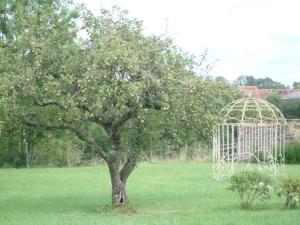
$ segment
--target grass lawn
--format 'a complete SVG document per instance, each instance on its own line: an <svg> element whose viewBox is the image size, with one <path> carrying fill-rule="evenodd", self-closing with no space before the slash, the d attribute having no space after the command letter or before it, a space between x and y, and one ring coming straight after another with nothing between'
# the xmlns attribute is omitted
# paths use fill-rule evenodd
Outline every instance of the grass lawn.
<svg viewBox="0 0 300 225"><path fill-rule="evenodd" d="M248 224L263 225L300 225L300 208L293 210L282 210L284 199L280 199L274 194L272 200L266 203L256 203L253 210L240 210L240 203L236 194L226 190L227 182L216 183L211 179L212 165L208 163L198 163L170 162L163 164L140 164L128 180L128 193L131 203L137 212L122 213L110 209L110 184L108 172L105 166L73 168L14 169L0 169L0 225L7 225L60 225L79 224L83 225L98 224L120 224L124 225L129 224L175 224L235 225L244 225ZM300 166L286 166L285 170L300 174Z"/></svg>

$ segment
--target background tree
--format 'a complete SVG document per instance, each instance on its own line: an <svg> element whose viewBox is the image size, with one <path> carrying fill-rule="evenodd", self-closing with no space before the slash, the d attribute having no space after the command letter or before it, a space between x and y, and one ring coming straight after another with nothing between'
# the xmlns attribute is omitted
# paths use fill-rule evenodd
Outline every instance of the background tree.
<svg viewBox="0 0 300 225"><path fill-rule="evenodd" d="M215 81L222 82L229 82L225 77L221 76L218 76L214 78Z"/></svg>
<svg viewBox="0 0 300 225"><path fill-rule="evenodd" d="M300 89L300 82L293 82L293 88L296 89Z"/></svg>
<svg viewBox="0 0 300 225"><path fill-rule="evenodd" d="M280 95L278 92L274 92L267 97L267 101L268 101L273 104L281 110L286 119L300 119L300 100L296 99L282 99L281 100Z"/></svg>
<svg viewBox="0 0 300 225"><path fill-rule="evenodd" d="M253 76L245 75L241 75L243 76L239 76L234 82L235 85L242 86L256 86L256 82L254 77Z"/></svg>
<svg viewBox="0 0 300 225"><path fill-rule="evenodd" d="M19 50L16 44L23 33L27 31L27 27L33 25L35 21L29 21L34 18L41 18L43 17L42 13L48 11L59 11L61 6L59 1L53 0L34 0L30 1L26 0L3 0L0 4L0 52L1 56L0 68L0 72L3 76L1 77L4 85L5 81L9 82L9 73L14 72L14 62L10 61L9 57L3 57L7 54L17 54ZM0 120L4 121L2 128L0 150L0 165L19 167L29 167L32 163L34 155L33 147L45 136L42 128L37 129L27 126L9 115L10 113L7 108L2 108L0 111ZM3 91L0 95L3 99L5 94ZM9 52L4 48L10 48ZM24 106L28 103L23 102ZM73 12L72 16L75 16Z"/></svg>
<svg viewBox="0 0 300 225"><path fill-rule="evenodd" d="M256 78L252 76L239 76L234 82L234 84L241 86L255 86L261 89L281 89L286 88L285 85L280 82L272 80L272 79L268 77L262 78Z"/></svg>

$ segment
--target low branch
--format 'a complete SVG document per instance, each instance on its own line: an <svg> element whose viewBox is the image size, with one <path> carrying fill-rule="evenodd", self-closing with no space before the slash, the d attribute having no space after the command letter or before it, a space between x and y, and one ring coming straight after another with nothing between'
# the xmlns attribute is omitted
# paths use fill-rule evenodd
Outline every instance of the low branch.
<svg viewBox="0 0 300 225"><path fill-rule="evenodd" d="M98 152L102 159L103 158L106 162L107 158L107 157L105 153L102 149L94 140L89 138L89 136L80 130L81 129L76 128L69 124L64 123L60 124L41 124L36 122L30 121L24 118L20 118L21 122L28 126L35 127L41 127L47 130L53 130L58 129L65 130L69 130L75 134L78 138L85 142Z"/></svg>
<svg viewBox="0 0 300 225"><path fill-rule="evenodd" d="M21 118L21 122L28 126L35 127L41 127L47 130L51 130L60 129L66 130L67 129L72 131L82 140L86 142L88 142L88 140L87 135L86 135L82 132L68 124L62 123L64 124L43 124L27 120L28 119Z"/></svg>
<svg viewBox="0 0 300 225"><path fill-rule="evenodd" d="M103 127L104 127L109 123L105 123L103 118L101 116L97 115L92 115L94 116L89 116L87 119L92 122L94 122L102 126ZM86 105L77 105L77 108L82 110L91 114L98 114L94 112L93 111L93 110ZM109 124L111 124L110 122Z"/></svg>
<svg viewBox="0 0 300 225"><path fill-rule="evenodd" d="M37 97L35 96L33 96L33 101L35 105L43 107L45 106L54 105L58 107L62 110L66 110L65 106L64 106L60 103L56 101L51 99L45 102L43 101L39 101Z"/></svg>

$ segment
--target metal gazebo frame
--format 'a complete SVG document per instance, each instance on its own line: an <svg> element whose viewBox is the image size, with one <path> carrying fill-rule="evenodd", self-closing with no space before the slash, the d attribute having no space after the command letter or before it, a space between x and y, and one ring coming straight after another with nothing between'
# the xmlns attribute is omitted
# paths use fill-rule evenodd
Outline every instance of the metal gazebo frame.
<svg viewBox="0 0 300 225"><path fill-rule="evenodd" d="M213 163L214 179L218 181L230 176L239 168L244 168L257 163L259 168L268 168L276 177L277 169L277 164L283 164L284 162L286 120L281 111L270 103L264 100L248 97L250 98L243 98L232 102L222 109L221 113L223 116L222 122L215 127L213 138Z"/></svg>

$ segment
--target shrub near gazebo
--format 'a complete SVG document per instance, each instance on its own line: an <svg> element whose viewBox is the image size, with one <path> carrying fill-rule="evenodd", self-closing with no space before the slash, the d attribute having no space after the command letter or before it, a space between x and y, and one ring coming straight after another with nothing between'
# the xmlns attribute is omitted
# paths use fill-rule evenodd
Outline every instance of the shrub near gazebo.
<svg viewBox="0 0 300 225"><path fill-rule="evenodd" d="M276 175L277 163L284 163L284 153L286 120L280 110L270 103L263 100L249 97L251 98L244 98L234 101L226 106L221 112L222 116L222 122L215 127L213 139L213 161L214 179L219 180L232 175L237 168L249 167L251 163L255 163L259 165L259 168L268 168Z"/></svg>

